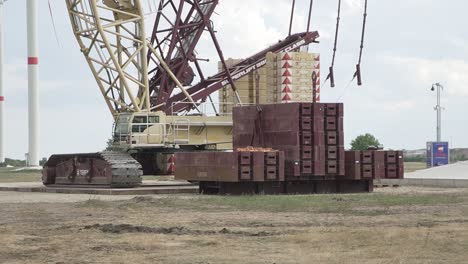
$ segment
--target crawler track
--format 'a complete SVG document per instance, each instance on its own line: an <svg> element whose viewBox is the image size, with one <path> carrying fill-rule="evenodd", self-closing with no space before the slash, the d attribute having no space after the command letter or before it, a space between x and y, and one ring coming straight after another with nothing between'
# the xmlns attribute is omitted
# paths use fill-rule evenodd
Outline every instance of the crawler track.
<svg viewBox="0 0 468 264"><path fill-rule="evenodd" d="M141 165L130 155L126 153L116 152L103 152L99 153L91 153L52 155L43 167L42 178L44 185L60 185L81 186L86 185L95 186L118 187L131 187L140 186L142 182L142 177L143 173Z"/></svg>

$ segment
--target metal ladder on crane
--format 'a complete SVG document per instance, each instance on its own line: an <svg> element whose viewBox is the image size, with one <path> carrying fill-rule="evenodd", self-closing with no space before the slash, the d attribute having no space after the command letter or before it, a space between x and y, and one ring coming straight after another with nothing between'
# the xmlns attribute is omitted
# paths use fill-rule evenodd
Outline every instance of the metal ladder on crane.
<svg viewBox="0 0 468 264"><path fill-rule="evenodd" d="M173 140L174 144L188 144L190 141L190 120L186 119L176 119L172 125L173 135Z"/></svg>

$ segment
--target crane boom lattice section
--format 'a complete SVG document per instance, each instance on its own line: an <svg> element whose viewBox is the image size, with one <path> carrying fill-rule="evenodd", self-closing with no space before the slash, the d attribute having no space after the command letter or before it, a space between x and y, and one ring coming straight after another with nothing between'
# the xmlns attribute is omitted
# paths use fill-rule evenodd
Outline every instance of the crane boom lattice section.
<svg viewBox="0 0 468 264"><path fill-rule="evenodd" d="M150 111L150 101L148 87L147 53L148 45L145 36L144 17L139 0L66 0L67 5L74 33L78 41L80 48L83 53L110 110L114 116L122 112L133 112Z"/></svg>

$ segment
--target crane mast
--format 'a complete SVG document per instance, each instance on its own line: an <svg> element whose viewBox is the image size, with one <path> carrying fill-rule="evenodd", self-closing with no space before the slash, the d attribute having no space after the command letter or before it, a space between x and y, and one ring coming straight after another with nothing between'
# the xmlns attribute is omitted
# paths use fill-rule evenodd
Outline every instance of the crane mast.
<svg viewBox="0 0 468 264"><path fill-rule="evenodd" d="M67 7L75 36L108 107L114 117L123 112L141 112L150 111L150 104L147 55L148 51L148 41L145 34L144 14L139 0L66 0Z"/></svg>

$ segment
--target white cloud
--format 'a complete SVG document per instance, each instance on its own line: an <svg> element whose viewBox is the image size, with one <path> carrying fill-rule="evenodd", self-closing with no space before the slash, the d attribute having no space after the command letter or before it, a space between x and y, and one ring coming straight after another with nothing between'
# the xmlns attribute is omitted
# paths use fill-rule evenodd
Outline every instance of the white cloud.
<svg viewBox="0 0 468 264"><path fill-rule="evenodd" d="M4 79L5 90L9 95L13 95L19 92L27 89L27 67L25 62L18 60L16 60L11 63L5 64L4 71L5 81Z"/></svg>
<svg viewBox="0 0 468 264"><path fill-rule="evenodd" d="M448 94L458 96L468 96L468 62L461 60L455 60L445 59L435 60L407 57L386 57L385 61L391 65L397 67L404 69L404 74L407 75L406 78L415 79L420 82L429 85L435 82L439 82L444 85Z"/></svg>
<svg viewBox="0 0 468 264"><path fill-rule="evenodd" d="M21 95L27 92L28 86L27 66L26 62L16 59L18 60L14 60L10 63L5 64L4 73L5 78L4 83L7 96L16 96ZM50 93L59 90L70 89L77 84L72 82L64 79L58 79L52 80L41 78L41 77L39 72L40 86L40 93Z"/></svg>
<svg viewBox="0 0 468 264"><path fill-rule="evenodd" d="M284 12L285 9L289 10L290 8L286 1L268 1L263 0L259 1L222 1L216 11L222 15L213 17L216 26L219 30L218 35L222 44L223 50L225 54L233 54L244 57L248 56L283 38L286 32L280 32L280 29L266 22L267 18L273 21L285 21L289 16L289 11Z"/></svg>
<svg viewBox="0 0 468 264"><path fill-rule="evenodd" d="M398 101L382 102L374 105L374 109L377 111L383 111L391 113L399 113L406 112L415 108L417 104L417 102L412 100L402 100Z"/></svg>
<svg viewBox="0 0 468 264"><path fill-rule="evenodd" d="M363 7L363 0L345 0L344 3L345 3L344 7L348 8L345 10L352 13L357 12L361 12L361 10Z"/></svg>

